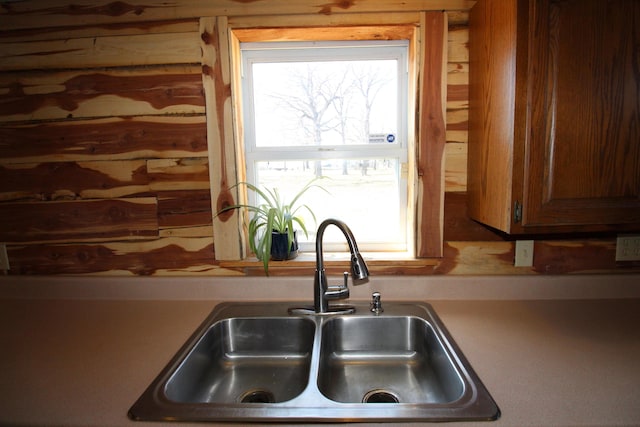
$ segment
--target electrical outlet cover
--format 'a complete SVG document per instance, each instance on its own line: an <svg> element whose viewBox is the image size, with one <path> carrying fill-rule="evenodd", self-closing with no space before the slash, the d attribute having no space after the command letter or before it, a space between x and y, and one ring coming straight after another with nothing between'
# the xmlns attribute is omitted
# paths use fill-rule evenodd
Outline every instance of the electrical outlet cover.
<svg viewBox="0 0 640 427"><path fill-rule="evenodd" d="M9 270L10 268L8 256L6 248L6 244L0 244L0 270Z"/></svg>
<svg viewBox="0 0 640 427"><path fill-rule="evenodd" d="M616 250L616 261L636 261L640 260L640 235L621 235L617 237Z"/></svg>
<svg viewBox="0 0 640 427"><path fill-rule="evenodd" d="M519 267L529 267L533 266L534 244L534 240L517 240L515 244L515 253L514 266Z"/></svg>

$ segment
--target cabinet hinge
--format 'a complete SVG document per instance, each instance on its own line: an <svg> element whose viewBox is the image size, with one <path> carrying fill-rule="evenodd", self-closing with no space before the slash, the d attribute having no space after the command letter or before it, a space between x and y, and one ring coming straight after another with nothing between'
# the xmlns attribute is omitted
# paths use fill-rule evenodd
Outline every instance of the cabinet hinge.
<svg viewBox="0 0 640 427"><path fill-rule="evenodd" d="M519 201L515 201L514 206L513 213L513 217L514 223L520 223L522 219L522 205Z"/></svg>

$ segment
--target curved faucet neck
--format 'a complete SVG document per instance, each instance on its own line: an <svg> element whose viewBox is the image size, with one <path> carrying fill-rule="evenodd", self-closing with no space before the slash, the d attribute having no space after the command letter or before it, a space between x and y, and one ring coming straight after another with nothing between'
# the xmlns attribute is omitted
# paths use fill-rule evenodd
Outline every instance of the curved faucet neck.
<svg viewBox="0 0 640 427"><path fill-rule="evenodd" d="M349 227L342 221L334 219L327 219L321 223L317 231L316 238L316 270L319 271L324 269L323 253L323 238L325 229L332 224L336 226L341 230L345 237L349 246L350 252L352 256L355 254L359 253L355 239Z"/></svg>
<svg viewBox="0 0 640 427"><path fill-rule="evenodd" d="M325 229L332 224L338 227L344 235L348 243L351 255L351 263L352 279L355 285L356 281L365 281L368 277L368 270L365 262L358 250L357 244L353 235L349 228L344 222L334 219L327 219L320 224L316 236L316 268L314 280L314 308L317 313L326 313L328 310L328 299L340 299L347 298L349 293L346 281L346 272L344 285L336 290L329 291L324 265L323 254L323 238Z"/></svg>

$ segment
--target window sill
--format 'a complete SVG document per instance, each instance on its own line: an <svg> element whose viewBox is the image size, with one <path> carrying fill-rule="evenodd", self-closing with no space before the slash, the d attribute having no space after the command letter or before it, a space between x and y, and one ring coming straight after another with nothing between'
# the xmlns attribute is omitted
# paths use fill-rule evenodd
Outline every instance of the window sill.
<svg viewBox="0 0 640 427"><path fill-rule="evenodd" d="M406 253L378 253L363 253L363 256L372 275L419 275L430 274L439 263L438 258L419 258L408 257ZM269 266L269 276L312 275L315 270L316 262L315 253L302 253L293 260L281 261L270 261ZM243 260L233 261L220 261L219 266L223 269L250 276L264 275L263 263L254 257L251 257ZM348 253L324 253L324 260L325 270L331 274L340 274L344 271L349 271L350 265Z"/></svg>

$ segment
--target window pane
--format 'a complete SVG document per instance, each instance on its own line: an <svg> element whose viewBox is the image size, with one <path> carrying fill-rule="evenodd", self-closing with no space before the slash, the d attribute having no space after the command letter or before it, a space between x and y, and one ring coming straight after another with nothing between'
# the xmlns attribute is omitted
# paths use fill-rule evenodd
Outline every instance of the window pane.
<svg viewBox="0 0 640 427"><path fill-rule="evenodd" d="M404 41L360 41L356 42L249 43L241 44L243 55L243 91L245 151L248 181L262 187L275 188L285 197L291 198L306 183L318 176L330 177L320 181L330 194L313 190L302 200L315 212L318 222L330 217L344 220L353 231L361 250L407 250L407 178L401 179L400 168L408 162L407 137L407 85L408 43ZM327 250L344 245L345 239L335 227L329 227L323 239ZM301 243L302 250L314 250L315 235L309 234L308 243ZM318 224L312 222L310 214L304 213L309 232L314 234Z"/></svg>
<svg viewBox="0 0 640 427"><path fill-rule="evenodd" d="M380 139L380 135L397 135L398 127L398 60L356 61L253 63L253 72L255 124L255 147L351 145L374 143L396 143L395 137Z"/></svg>
<svg viewBox="0 0 640 427"><path fill-rule="evenodd" d="M400 196L407 183L399 183L399 159L336 159L328 160L257 162L257 180L260 186L268 188L277 188L284 200L290 201L303 185L315 177L317 168L321 169L322 176L327 177L317 181L329 194L319 189L312 189L301 199L301 203L310 206L319 222L327 218L337 218L347 223L353 232L360 246L367 243L381 243L380 250L393 250L404 244L406 230L404 209L400 201ZM307 239L303 234L298 238L302 241L314 242L317 225L304 208L302 214L310 234ZM337 229L329 227L325 235L325 242L334 241L339 243L344 242L344 238Z"/></svg>

